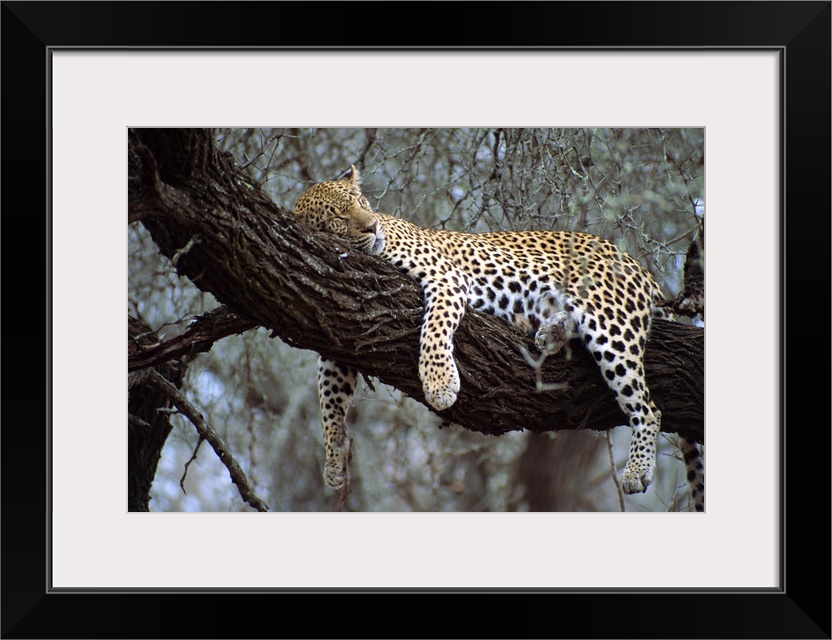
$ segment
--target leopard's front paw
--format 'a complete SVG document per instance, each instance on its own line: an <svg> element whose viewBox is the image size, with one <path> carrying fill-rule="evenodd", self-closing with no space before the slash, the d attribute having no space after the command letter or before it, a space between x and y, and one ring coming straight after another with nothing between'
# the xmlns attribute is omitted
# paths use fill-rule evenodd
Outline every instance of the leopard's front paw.
<svg viewBox="0 0 832 640"><path fill-rule="evenodd" d="M446 409L452 406L456 401L459 389L458 383L455 387L448 387L436 389L431 388L427 385L423 386L424 395L428 403L435 409L439 411Z"/></svg>
<svg viewBox="0 0 832 640"><path fill-rule="evenodd" d="M428 403L435 409L439 411L449 408L455 403L460 387L460 381L458 371L452 356L447 358L439 358L425 362L420 368L420 376L423 382L423 392Z"/></svg>

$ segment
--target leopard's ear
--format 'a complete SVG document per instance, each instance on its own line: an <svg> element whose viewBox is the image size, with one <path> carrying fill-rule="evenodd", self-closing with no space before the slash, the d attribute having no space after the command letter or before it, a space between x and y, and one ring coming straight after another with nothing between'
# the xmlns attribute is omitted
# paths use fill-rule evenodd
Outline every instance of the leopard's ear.
<svg viewBox="0 0 832 640"><path fill-rule="evenodd" d="M361 181L361 176L355 165L351 164L349 169L344 176L340 181L345 183L351 187L356 187L360 185Z"/></svg>

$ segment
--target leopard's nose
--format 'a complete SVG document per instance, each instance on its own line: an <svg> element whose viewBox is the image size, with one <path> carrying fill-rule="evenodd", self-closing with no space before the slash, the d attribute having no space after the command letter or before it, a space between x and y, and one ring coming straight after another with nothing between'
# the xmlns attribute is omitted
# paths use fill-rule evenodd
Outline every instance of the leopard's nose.
<svg viewBox="0 0 832 640"><path fill-rule="evenodd" d="M374 221L371 225L364 229L365 233L371 233L376 234L377 226L378 222Z"/></svg>

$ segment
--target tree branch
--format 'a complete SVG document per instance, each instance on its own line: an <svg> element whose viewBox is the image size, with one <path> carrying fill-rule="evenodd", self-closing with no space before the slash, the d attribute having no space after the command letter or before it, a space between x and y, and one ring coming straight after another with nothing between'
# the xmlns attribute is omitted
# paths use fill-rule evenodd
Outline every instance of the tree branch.
<svg viewBox="0 0 832 640"><path fill-rule="evenodd" d="M138 371L174 359L209 351L215 342L232 334L239 334L247 330L257 327L257 323L234 313L225 306L221 306L195 319L184 334L171 339L146 345L134 345L128 352L128 372Z"/></svg>
<svg viewBox="0 0 832 640"><path fill-rule="evenodd" d="M176 270L243 317L268 328L288 344L313 351L357 368L425 403L417 373L419 335L423 310L422 292L416 284L385 261L359 253L329 235L315 232L272 201L215 148L207 130L177 129L145 130L130 131L130 212L142 212L140 218L162 252L171 259L198 234L201 240L177 258ZM439 414L444 420L481 433L498 434L513 430L608 429L627 422L594 363L580 343L574 342L544 362L539 373L544 384L566 384L563 390L536 392L535 373L521 354L521 345L534 355L533 341L495 317L468 310L455 336L455 354L463 385L455 405ZM652 396L663 413L662 429L703 441L704 403L704 332L699 328L657 321L646 351L646 373ZM144 166L150 156L158 172Z"/></svg>
<svg viewBox="0 0 832 640"><path fill-rule="evenodd" d="M173 404L196 428L200 437L209 443L218 457L226 467L243 500L259 511L263 512L268 511L268 506L254 493L242 468L233 456L228 448L216 432L207 424L199 411L167 380L154 370L150 370L149 381L151 382L170 397Z"/></svg>

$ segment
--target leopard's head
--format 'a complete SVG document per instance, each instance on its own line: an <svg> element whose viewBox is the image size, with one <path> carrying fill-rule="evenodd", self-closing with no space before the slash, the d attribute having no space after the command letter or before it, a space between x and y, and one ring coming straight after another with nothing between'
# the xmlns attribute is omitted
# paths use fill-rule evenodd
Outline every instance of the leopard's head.
<svg viewBox="0 0 832 640"><path fill-rule="evenodd" d="M357 169L352 165L344 177L339 180L319 183L314 185L301 196L294 207L295 214L313 228L335 234L362 252L374 255L381 253L386 245L383 228L378 216L373 212L367 199L360 190L360 175Z"/></svg>

